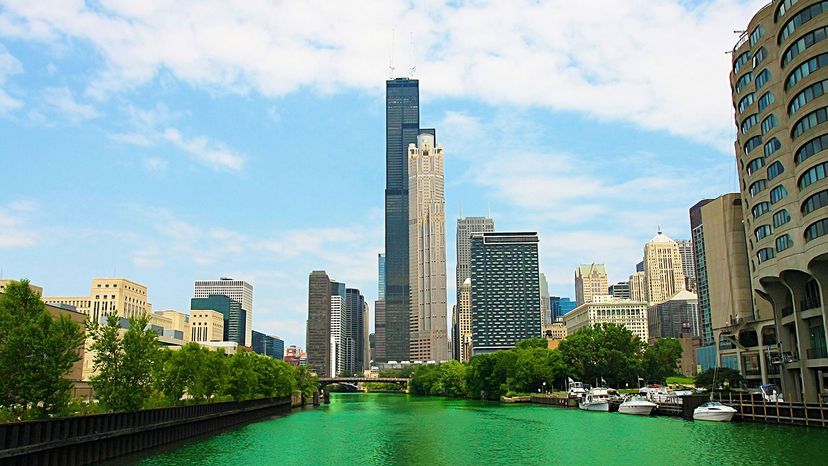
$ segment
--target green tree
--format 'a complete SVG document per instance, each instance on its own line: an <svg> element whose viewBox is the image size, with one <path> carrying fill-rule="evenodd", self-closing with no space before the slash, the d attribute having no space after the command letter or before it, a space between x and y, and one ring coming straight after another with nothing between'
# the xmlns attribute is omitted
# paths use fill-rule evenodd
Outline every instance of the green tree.
<svg viewBox="0 0 828 466"><path fill-rule="evenodd" d="M200 366L194 375L188 390L189 394L196 399L205 399L211 401L214 396L225 392L228 383L230 358L226 356L223 347L214 351L207 348L201 347L201 353Z"/></svg>
<svg viewBox="0 0 828 466"><path fill-rule="evenodd" d="M255 394L258 387L259 377L256 371L256 354L239 349L235 353L230 359L228 370L228 382L226 388L226 394L230 395L235 401L239 401L249 399Z"/></svg>
<svg viewBox="0 0 828 466"><path fill-rule="evenodd" d="M743 379L738 370L724 367L719 367L717 368L711 368L697 375L695 378L694 384L698 387L702 387L712 389L724 386L726 380L729 387L734 388L738 387L742 385ZM714 378L715 380L715 388L714 385Z"/></svg>
<svg viewBox="0 0 828 466"><path fill-rule="evenodd" d="M561 353L556 350L550 350L536 346L513 350L516 352L515 366L512 377L508 381L509 391L524 393L530 392L534 393L545 388L552 389L557 383L561 383L564 377L565 369Z"/></svg>
<svg viewBox="0 0 828 466"><path fill-rule="evenodd" d="M516 345L516 349L540 348L547 349L548 347L548 339L539 337L537 338L530 338L519 341Z"/></svg>
<svg viewBox="0 0 828 466"><path fill-rule="evenodd" d="M303 398L308 399L312 397L315 391L317 391L319 387L319 382L317 377L308 370L306 366L298 366L293 368L293 375L296 382L296 389L299 390Z"/></svg>
<svg viewBox="0 0 828 466"><path fill-rule="evenodd" d="M635 384L641 369L642 352L644 344L627 329L623 326L614 324L602 324L592 327L584 328L563 340L559 346L568 375L573 378L582 380L588 383L604 379L612 386L621 386L628 383Z"/></svg>
<svg viewBox="0 0 828 466"><path fill-rule="evenodd" d="M80 327L65 315L55 318L50 315L39 295L31 290L28 280L11 281L6 287L5 293L0 294L0 375L0 405L12 408L16 415L29 415L40 417L62 411L70 401L72 382L64 377L75 362L80 359L79 351L83 343L84 334Z"/></svg>
<svg viewBox="0 0 828 466"><path fill-rule="evenodd" d="M96 353L93 359L96 375L92 377L91 382L99 401L105 408L116 411L136 411L142 408L152 392L153 375L159 372L153 368L159 351L156 332L147 329L148 317L129 318L129 327L122 335L118 317L110 314L105 325L92 324L91 331L93 342L89 349Z"/></svg>
<svg viewBox="0 0 828 466"><path fill-rule="evenodd" d="M259 355L255 355L255 365L258 376L259 386L257 393L267 397L278 397L289 396L295 387L296 383L289 365L281 361L267 356Z"/></svg>
<svg viewBox="0 0 828 466"><path fill-rule="evenodd" d="M178 350L163 350L159 352L155 368L155 380L156 388L163 393L168 400L174 404L179 402L185 392L193 396L192 389L195 380L200 374L205 371L203 350L199 343L189 342Z"/></svg>
<svg viewBox="0 0 828 466"><path fill-rule="evenodd" d="M679 361L682 355L682 348L679 340L672 338L662 338L656 340L654 343L646 348L643 354L642 363L645 379L650 382L661 382L665 381L667 377L676 374Z"/></svg>

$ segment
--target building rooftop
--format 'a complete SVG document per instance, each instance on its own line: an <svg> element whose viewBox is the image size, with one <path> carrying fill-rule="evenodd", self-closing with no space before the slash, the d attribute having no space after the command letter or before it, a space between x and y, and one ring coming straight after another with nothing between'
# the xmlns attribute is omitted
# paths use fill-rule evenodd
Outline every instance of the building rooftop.
<svg viewBox="0 0 828 466"><path fill-rule="evenodd" d="M660 230L657 233L648 243L675 243L675 241L666 235Z"/></svg>
<svg viewBox="0 0 828 466"><path fill-rule="evenodd" d="M698 296L691 292L686 290L682 290L677 293L670 298L669 301L688 300L697 300Z"/></svg>
<svg viewBox="0 0 828 466"><path fill-rule="evenodd" d="M593 264L581 264L578 269L580 273L580 276L586 276L591 274L593 270L594 270L601 274L606 274L606 269L604 264L591 263Z"/></svg>

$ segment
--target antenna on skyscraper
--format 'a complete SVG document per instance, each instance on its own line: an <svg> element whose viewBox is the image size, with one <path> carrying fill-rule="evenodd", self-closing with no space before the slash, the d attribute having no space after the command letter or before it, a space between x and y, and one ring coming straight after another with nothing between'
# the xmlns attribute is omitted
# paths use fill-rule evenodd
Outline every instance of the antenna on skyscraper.
<svg viewBox="0 0 828 466"><path fill-rule="evenodd" d="M490 202L487 202L488 219L489 218L491 218L491 209Z"/></svg>
<svg viewBox="0 0 828 466"><path fill-rule="evenodd" d="M394 45L395 31L396 30L392 29L392 38L390 54L389 59L389 79L393 79L394 77L394 71L395 69L393 60L394 52Z"/></svg>
<svg viewBox="0 0 828 466"><path fill-rule="evenodd" d="M462 200L460 200L460 207L459 218L463 218L462 213Z"/></svg>
<svg viewBox="0 0 828 466"><path fill-rule="evenodd" d="M409 78L413 78L416 69L414 57L413 33L414 32L411 32L410 35L410 61L409 74Z"/></svg>

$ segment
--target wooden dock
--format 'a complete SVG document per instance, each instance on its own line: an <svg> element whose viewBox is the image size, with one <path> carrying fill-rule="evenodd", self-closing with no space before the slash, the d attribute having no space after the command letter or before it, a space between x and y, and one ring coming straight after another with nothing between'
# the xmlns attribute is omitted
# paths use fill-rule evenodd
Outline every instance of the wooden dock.
<svg viewBox="0 0 828 466"><path fill-rule="evenodd" d="M732 406L738 410L738 418L745 421L754 422L824 427L828 427L828 408L820 398L820 403L782 402L769 402L758 396L746 396L740 393L738 399L730 394L726 397L715 397L716 401Z"/></svg>
<svg viewBox="0 0 828 466"><path fill-rule="evenodd" d="M530 401L531 403L566 408L577 408L578 404L576 399L551 395L532 395Z"/></svg>

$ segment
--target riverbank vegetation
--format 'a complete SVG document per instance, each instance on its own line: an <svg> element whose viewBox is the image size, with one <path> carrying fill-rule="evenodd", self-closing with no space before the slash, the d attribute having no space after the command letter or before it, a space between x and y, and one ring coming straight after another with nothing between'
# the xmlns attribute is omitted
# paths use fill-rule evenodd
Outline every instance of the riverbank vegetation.
<svg viewBox="0 0 828 466"><path fill-rule="evenodd" d="M648 382L662 382L677 372L677 365L682 353L680 343L674 339L661 339L647 346L622 325L604 324L580 330L562 341L558 348L549 350L545 339L537 338L521 341L512 349L474 356L467 365L453 360L445 363L419 365L412 374L411 389L414 394L489 399L498 399L502 396L543 391L565 390L568 378L593 383L604 381L610 386L619 388L636 387L640 378Z"/></svg>
<svg viewBox="0 0 828 466"><path fill-rule="evenodd" d="M53 317L25 280L8 284L4 293L0 294L0 375L0 422L5 421L115 411L136 411L141 409L232 400L238 401L256 398L289 396L297 390L306 398L311 398L318 387L318 379L304 367L293 367L282 361L240 349L230 357L221 349L213 351L196 343L189 343L176 350L161 347L156 335L147 324L148 317L129 319L129 328L121 329L117 316L109 316L106 324L88 323L88 333L96 374L90 381L97 399L87 403L71 399L72 382L64 377L80 357L80 352L86 336L80 326L65 316Z"/></svg>

